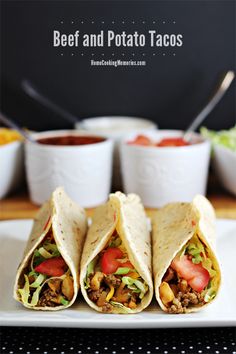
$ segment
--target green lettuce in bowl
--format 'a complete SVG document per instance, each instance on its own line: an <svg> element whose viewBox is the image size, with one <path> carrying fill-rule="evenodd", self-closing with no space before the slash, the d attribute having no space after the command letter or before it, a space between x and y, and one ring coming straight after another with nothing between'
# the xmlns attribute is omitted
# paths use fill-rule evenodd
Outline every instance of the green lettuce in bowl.
<svg viewBox="0 0 236 354"><path fill-rule="evenodd" d="M227 190L236 196L236 126L228 130L224 130L217 132L209 130L204 127L200 129L202 136L207 139L211 140L213 149L213 168L217 175L219 180L225 188Z"/></svg>
<svg viewBox="0 0 236 354"><path fill-rule="evenodd" d="M213 144L213 146L216 145L221 145L235 152L236 152L236 124L235 126L228 130L223 130L216 132L218 131L209 130L205 127L201 127L200 131L203 137L210 140Z"/></svg>

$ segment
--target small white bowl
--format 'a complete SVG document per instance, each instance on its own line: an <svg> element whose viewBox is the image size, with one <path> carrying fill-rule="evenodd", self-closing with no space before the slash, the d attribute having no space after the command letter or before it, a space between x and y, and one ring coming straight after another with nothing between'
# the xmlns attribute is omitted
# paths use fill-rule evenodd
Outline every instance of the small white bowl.
<svg viewBox="0 0 236 354"><path fill-rule="evenodd" d="M13 191L18 187L19 187L23 179L24 166L23 159L23 149L22 142L18 141L14 141L14 142L3 145L0 146L0 199L4 198L8 194Z"/></svg>
<svg viewBox="0 0 236 354"><path fill-rule="evenodd" d="M231 150L220 145L214 145L213 160L213 167L217 174L219 180L225 188L227 190L236 195L236 152L232 151Z"/></svg>
<svg viewBox="0 0 236 354"><path fill-rule="evenodd" d="M94 117L82 120L81 122L76 123L75 127L76 129L88 131L92 134L100 134L108 138L112 138L115 144L114 148L113 167L113 189L116 190L122 189L120 165L120 158L119 153L120 141L128 134L132 132L140 133L144 134L147 132L157 129L157 125L150 120L142 118L137 117L121 116L105 116L103 117Z"/></svg>
<svg viewBox="0 0 236 354"><path fill-rule="evenodd" d="M111 137L115 139L119 139L131 132L138 132L142 131L143 132L155 129L157 128L157 124L152 121L144 118L137 117L123 116L103 116L99 117L93 117L85 119L80 122L76 123L75 128L81 130L87 130L91 132L91 133L100 134L104 136Z"/></svg>
<svg viewBox="0 0 236 354"><path fill-rule="evenodd" d="M139 194L145 206L153 208L162 206L170 202L183 201L190 202L196 194L205 194L206 188L210 155L210 143L202 138L200 134L194 134L194 138L198 143L189 146L173 147L153 147L133 145L126 144L127 142L134 139L137 134L132 134L123 141L121 145L121 164L124 189L125 193L135 193ZM150 132L145 135L157 143L161 138L175 137L181 137L184 132L171 130L159 130L155 132Z"/></svg>
<svg viewBox="0 0 236 354"><path fill-rule="evenodd" d="M104 141L92 144L80 145L47 145L27 142L25 146L26 148L26 168L27 178L31 200L36 204L41 204L47 200L52 192L59 186L63 186L70 197L84 207L94 207L106 201L110 192L111 182L113 143L110 139L104 138ZM73 130L68 130L64 131L49 131L32 135L36 139L52 137L72 136L92 136L92 133L83 133Z"/></svg>

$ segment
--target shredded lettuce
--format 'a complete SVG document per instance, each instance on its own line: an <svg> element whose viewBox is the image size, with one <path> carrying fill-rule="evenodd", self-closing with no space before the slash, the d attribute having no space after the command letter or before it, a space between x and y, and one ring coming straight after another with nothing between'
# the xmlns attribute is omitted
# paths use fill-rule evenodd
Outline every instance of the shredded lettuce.
<svg viewBox="0 0 236 354"><path fill-rule="evenodd" d="M94 269L97 262L97 258L99 257L96 257L88 264L87 268L86 277L84 281L85 289L91 288L90 287L90 281L89 276L94 273Z"/></svg>
<svg viewBox="0 0 236 354"><path fill-rule="evenodd" d="M38 265L44 261L46 259L40 254L38 249L37 248L34 252L31 263L31 269L34 270L34 267Z"/></svg>
<svg viewBox="0 0 236 354"><path fill-rule="evenodd" d="M213 266L212 262L210 258L205 258L204 260L203 258L202 265L202 266L208 271L211 278L212 278L216 275L216 271L212 268Z"/></svg>
<svg viewBox="0 0 236 354"><path fill-rule="evenodd" d="M36 257L40 257L41 255L38 249L37 248L34 252L34 256Z"/></svg>
<svg viewBox="0 0 236 354"><path fill-rule="evenodd" d="M213 264L211 259L207 257L206 252L204 246L198 238L199 237L195 236L191 239L191 242L187 245L186 252L192 256L192 261L194 264L198 264L201 263L203 267L207 270L211 278L213 278L216 274L216 272L213 268Z"/></svg>
<svg viewBox="0 0 236 354"><path fill-rule="evenodd" d="M96 264L97 258L96 256L88 265L87 270L87 276L88 276L93 273L94 273L94 269Z"/></svg>
<svg viewBox="0 0 236 354"><path fill-rule="evenodd" d="M205 294L204 297L204 301L207 302L211 301L216 295L216 291L215 291L212 289L208 289Z"/></svg>
<svg viewBox="0 0 236 354"><path fill-rule="evenodd" d="M121 237L112 237L110 243L109 242L109 247L113 247L115 248L120 246L122 242L120 238Z"/></svg>
<svg viewBox="0 0 236 354"><path fill-rule="evenodd" d="M46 250L52 252L51 254L53 258L54 257L60 256L60 253L58 249L56 244L47 242L45 242L44 247Z"/></svg>
<svg viewBox="0 0 236 354"><path fill-rule="evenodd" d="M46 276L42 274L39 274L34 282L30 284L30 287L34 288L38 288L43 282L46 278Z"/></svg>
<svg viewBox="0 0 236 354"><path fill-rule="evenodd" d="M27 276L28 275L24 275L25 279L25 284L23 289L20 289L18 290L21 296L21 301L22 299L23 304L31 306L36 306L38 302L39 298L39 294L41 290L42 286L38 286L36 290L34 292L32 296L31 302L29 302L30 291L30 287L29 280Z"/></svg>
<svg viewBox="0 0 236 354"><path fill-rule="evenodd" d="M29 272L28 276L32 276L36 277L40 274L38 273L33 270Z"/></svg>
<svg viewBox="0 0 236 354"><path fill-rule="evenodd" d="M34 291L34 292L32 296L32 299L29 305L34 307L35 306L36 306L39 300L39 295L41 290L43 286L44 285L40 286Z"/></svg>
<svg viewBox="0 0 236 354"><path fill-rule="evenodd" d="M44 257L46 259L52 258L52 254L47 251L44 247L40 247L38 251L42 257Z"/></svg>
<svg viewBox="0 0 236 354"><path fill-rule="evenodd" d="M127 267L119 267L114 274L117 275L121 275L126 274L132 271L133 271L133 270Z"/></svg>
<svg viewBox="0 0 236 354"><path fill-rule="evenodd" d="M133 311L129 308L118 302L112 301L110 301L110 304L115 307L117 307L122 311L120 312L127 313L132 313Z"/></svg>
<svg viewBox="0 0 236 354"><path fill-rule="evenodd" d="M20 292L22 302L25 304L28 304L28 300L30 295L29 280L27 276L28 275L24 275L25 281L24 287L22 289L18 289L19 294Z"/></svg>
<svg viewBox="0 0 236 354"><path fill-rule="evenodd" d="M45 240L45 242L39 248L35 250L33 256L31 260L31 271L34 272L34 267L38 266L41 263L46 259L47 259L60 256L60 253L55 243L51 243L49 240ZM31 275L36 275L32 273Z"/></svg>
<svg viewBox="0 0 236 354"><path fill-rule="evenodd" d="M69 301L62 297L61 297L60 301L62 305L67 306L69 303Z"/></svg>
<svg viewBox="0 0 236 354"><path fill-rule="evenodd" d="M202 136L208 139L210 139L214 146L215 145L221 145L233 151L236 151L236 126L234 126L234 127L228 130L224 130L216 132L216 131L209 130L205 127L202 127L200 130Z"/></svg>
<svg viewBox="0 0 236 354"><path fill-rule="evenodd" d="M48 242L50 241L45 241L45 242L42 247L41 246L38 250L39 254L45 258L46 259L58 256L60 255L60 253L58 249L56 244L52 243Z"/></svg>
<svg viewBox="0 0 236 354"><path fill-rule="evenodd" d="M134 291L135 291L135 286L140 292L139 298L143 298L143 297L148 290L148 286L144 284L139 280L131 278L132 277L125 276L123 277L122 278L122 282L127 285L128 288Z"/></svg>
<svg viewBox="0 0 236 354"><path fill-rule="evenodd" d="M203 244L196 238L198 237L194 237L193 240L195 242L190 242L187 247L186 250L186 252L192 256L192 261L194 264L198 264L202 262L203 260L203 256L205 259L205 252Z"/></svg>

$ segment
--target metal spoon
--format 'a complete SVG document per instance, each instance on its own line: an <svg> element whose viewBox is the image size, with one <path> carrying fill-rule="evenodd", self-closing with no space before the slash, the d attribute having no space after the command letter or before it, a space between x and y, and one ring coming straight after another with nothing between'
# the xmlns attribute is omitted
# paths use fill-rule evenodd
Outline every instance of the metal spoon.
<svg viewBox="0 0 236 354"><path fill-rule="evenodd" d="M5 125L15 130L26 140L31 142L32 143L37 143L37 141L25 130L24 130L16 123L11 119L7 118L1 111L0 113L0 122L1 122Z"/></svg>
<svg viewBox="0 0 236 354"><path fill-rule="evenodd" d="M79 120L79 119L56 104L39 92L39 91L30 81L25 79L21 83L21 85L25 93L36 101L38 102L47 108L51 109L53 111L71 123L76 124Z"/></svg>
<svg viewBox="0 0 236 354"><path fill-rule="evenodd" d="M213 96L204 108L194 119L185 131L183 137L184 140L188 142L191 140L192 134L197 128L204 120L207 116L213 109L221 99L229 87L233 80L235 76L234 71L228 71L223 77L220 82L215 94Z"/></svg>

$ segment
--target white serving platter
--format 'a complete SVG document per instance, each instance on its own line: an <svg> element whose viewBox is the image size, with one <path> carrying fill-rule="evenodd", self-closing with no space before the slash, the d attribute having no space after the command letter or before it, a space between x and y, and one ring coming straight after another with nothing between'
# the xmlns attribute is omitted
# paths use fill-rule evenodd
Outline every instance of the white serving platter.
<svg viewBox="0 0 236 354"><path fill-rule="evenodd" d="M62 311L48 312L36 311L27 309L13 299L13 285L17 267L21 259L27 238L30 232L32 224L32 220L22 220L6 221L0 222L0 325L5 326L31 326L54 327L102 328L152 328L197 327L236 326L236 269L235 265L236 255L236 220L217 220L217 249L222 269L222 278L223 278L221 290L216 300L209 306L200 312L192 314L176 315L172 315L164 313L160 310L154 298L152 305L141 313L132 315L124 315L100 314L93 310L85 303L80 295L76 303L71 308Z"/></svg>

